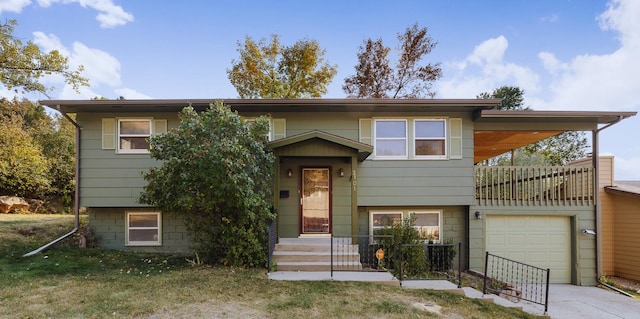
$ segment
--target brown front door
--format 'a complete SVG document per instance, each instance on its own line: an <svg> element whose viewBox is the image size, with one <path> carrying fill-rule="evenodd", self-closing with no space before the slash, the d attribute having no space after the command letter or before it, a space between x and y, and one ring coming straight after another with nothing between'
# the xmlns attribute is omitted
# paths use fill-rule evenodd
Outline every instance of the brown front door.
<svg viewBox="0 0 640 319"><path fill-rule="evenodd" d="M330 172L328 168L302 168L301 199L301 234L329 234L331 230L330 221L331 211Z"/></svg>

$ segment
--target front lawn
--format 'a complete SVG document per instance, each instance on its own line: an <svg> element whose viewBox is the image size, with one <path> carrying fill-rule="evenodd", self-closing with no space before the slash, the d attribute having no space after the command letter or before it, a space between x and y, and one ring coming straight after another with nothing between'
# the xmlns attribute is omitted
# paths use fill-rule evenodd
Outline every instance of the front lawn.
<svg viewBox="0 0 640 319"><path fill-rule="evenodd" d="M73 215L0 215L0 318L244 318L528 318L538 318L521 311L438 291L408 289L361 282L300 282L268 280L264 269L248 269L195 265L191 259L182 256L130 253L77 248L77 238L67 239L46 252L27 257L22 255L66 233L74 227ZM436 305L442 307L440 316L431 311Z"/></svg>

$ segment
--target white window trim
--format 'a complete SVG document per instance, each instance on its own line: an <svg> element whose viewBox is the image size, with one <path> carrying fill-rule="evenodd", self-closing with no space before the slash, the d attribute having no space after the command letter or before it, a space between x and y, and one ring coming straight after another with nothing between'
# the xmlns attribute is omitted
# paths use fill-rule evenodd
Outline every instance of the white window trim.
<svg viewBox="0 0 640 319"><path fill-rule="evenodd" d="M418 215L419 214L437 214L438 216L438 226L437 224L438 230L438 239L431 240L435 243L440 243L442 240L442 211L440 210L420 210L416 211L409 211L408 217L412 214ZM416 226L414 225L415 229L416 228L421 226ZM436 226L432 226L430 227L434 227Z"/></svg>
<svg viewBox="0 0 640 319"><path fill-rule="evenodd" d="M438 214L438 234L439 238L437 240L433 240L434 243L438 243L442 242L443 229L442 226L443 214L442 210L373 210L369 212L369 235L374 237L374 229L382 229L378 225L374 228L373 223L374 215L379 214L400 214L403 221L411 216L411 214ZM425 238L424 241L429 240Z"/></svg>
<svg viewBox="0 0 640 319"><path fill-rule="evenodd" d="M269 129L267 139L270 142L274 140L275 140L275 136L274 127L273 118L269 118ZM256 121L258 117L244 117L243 119L247 122L254 122Z"/></svg>
<svg viewBox="0 0 640 319"><path fill-rule="evenodd" d="M372 159L377 160L446 160L450 159L449 141L450 137L448 131L449 123L449 118L440 116L438 117L394 117L372 118L372 135L371 140L373 144L374 148ZM376 149L377 139L376 124L379 121L406 121L405 144L405 149L407 153L405 156L392 156L376 155ZM443 121L445 126L445 136L444 140L445 150L445 155L415 155L415 121Z"/></svg>
<svg viewBox="0 0 640 319"><path fill-rule="evenodd" d="M148 149L121 149L121 142L120 123L123 121L148 121L150 130L149 134L126 134L125 137L141 137L152 138L154 129L153 124L153 118L116 118L116 152L119 154L148 154L150 153Z"/></svg>
<svg viewBox="0 0 640 319"><path fill-rule="evenodd" d="M162 246L162 217L160 212L144 212L132 211L130 212L126 212L125 217L125 246ZM133 214L134 215L152 215L152 214L157 216L158 226L156 227L130 227L129 217ZM158 229L158 237L157 241L130 241L129 238L130 230L140 230L143 229Z"/></svg>
<svg viewBox="0 0 640 319"><path fill-rule="evenodd" d="M380 210L375 210L377 211L370 211L369 214L369 234L370 236L374 236L374 228L373 223L374 219L374 215L379 215L386 214L384 215L391 214L399 214L401 217L401 219L404 219L404 215L403 211L399 210L384 211ZM377 226L376 225L375 229L383 229L383 227Z"/></svg>
<svg viewBox="0 0 640 319"><path fill-rule="evenodd" d="M409 145L409 131L408 133L409 125L408 120L404 118L377 118L373 120L373 135L372 139L374 144L374 158L379 159L392 159L390 160L399 159L408 159L408 155L410 154ZM398 122L401 121L405 123L405 127L404 138L377 138L377 122ZM377 155L376 152L378 140L384 140L391 141L400 140L404 140L405 146L405 155Z"/></svg>
<svg viewBox="0 0 640 319"><path fill-rule="evenodd" d="M449 137L447 133L448 131L447 118L416 118L412 119L413 127L413 138L412 143L413 147L413 157L416 159L447 159L449 154L448 145L448 141ZM444 155L420 155L416 154L416 147L415 147L417 139L424 140L435 140L439 141L442 140L444 145ZM416 122L442 122L444 125L443 137L416 137Z"/></svg>

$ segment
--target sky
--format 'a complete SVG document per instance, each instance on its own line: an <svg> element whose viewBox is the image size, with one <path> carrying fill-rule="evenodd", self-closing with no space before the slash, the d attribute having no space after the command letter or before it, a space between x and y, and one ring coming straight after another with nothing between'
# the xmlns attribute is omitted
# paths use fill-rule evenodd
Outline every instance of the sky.
<svg viewBox="0 0 640 319"><path fill-rule="evenodd" d="M640 111L640 1L636 0L501 0L487 1L465 0L426 0L310 1L288 0L273 1L209 0L176 1L166 0L0 0L0 18L18 20L14 35L25 41L32 41L45 50L58 50L68 57L72 68L82 64L92 86L76 93L57 76L50 76L42 81L56 88L48 95L53 99L89 99L96 96L132 99L210 99L238 97L227 76L227 70L238 56L238 43L248 36L257 41L277 33L283 45L289 46L302 39L316 40L325 51L324 59L339 69L324 98L344 98L343 80L354 74L359 48L365 40L381 38L386 46L396 49L397 34L416 24L426 28L437 45L423 62L441 64L443 75L433 86L438 98L474 98L479 94L506 85L519 87L525 91L525 105L535 110L612 111ZM623 121L600 132L600 155L615 155L615 180L640 180L640 115ZM12 96L16 93L0 87L1 96ZM34 100L48 99L41 94L25 96ZM398 58L394 49L390 55L392 63Z"/></svg>

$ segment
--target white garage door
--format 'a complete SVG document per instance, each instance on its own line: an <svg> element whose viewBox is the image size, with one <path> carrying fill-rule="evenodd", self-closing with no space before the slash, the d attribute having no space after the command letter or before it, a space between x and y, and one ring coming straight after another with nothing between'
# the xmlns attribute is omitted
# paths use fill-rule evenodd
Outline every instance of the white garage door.
<svg viewBox="0 0 640 319"><path fill-rule="evenodd" d="M570 218L553 216L486 216L487 244L486 249L489 253L542 268L549 268L551 272L551 283L571 283L571 253Z"/></svg>

